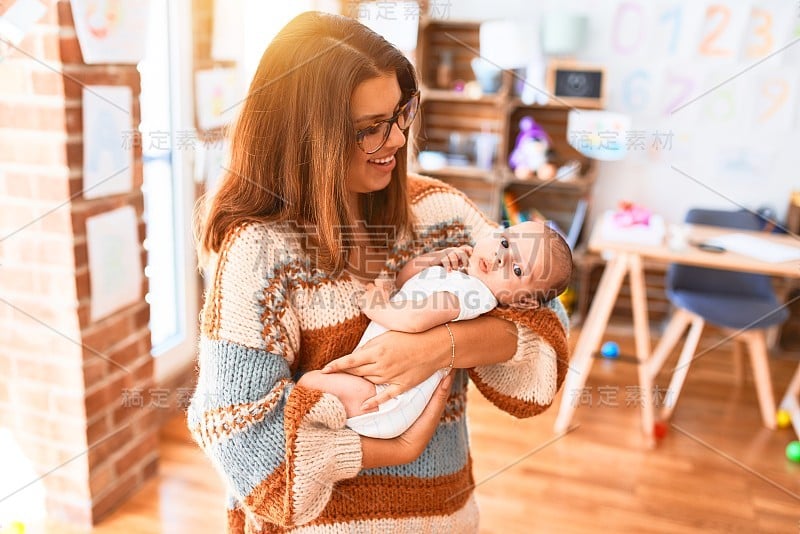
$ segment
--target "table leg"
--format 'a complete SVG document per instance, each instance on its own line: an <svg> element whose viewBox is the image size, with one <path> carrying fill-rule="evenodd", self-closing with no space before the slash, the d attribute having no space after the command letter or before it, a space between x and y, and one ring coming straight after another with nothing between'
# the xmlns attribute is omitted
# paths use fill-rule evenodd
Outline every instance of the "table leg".
<svg viewBox="0 0 800 534"><path fill-rule="evenodd" d="M628 256L624 254L618 254L608 262L604 270L596 293L583 325L570 362L563 388L561 403L554 427L555 432L560 433L566 431L576 408L575 395L579 395L583 388L588 377L592 362L592 354L598 346L607 324L628 267Z"/></svg>
<svg viewBox="0 0 800 534"><path fill-rule="evenodd" d="M640 256L632 254L629 259L629 270L634 329L635 346L638 365L639 384L642 396L641 401L642 417L641 421L643 433L652 440L654 428L654 417L653 378L648 365L651 347L650 342L649 325L644 276Z"/></svg>

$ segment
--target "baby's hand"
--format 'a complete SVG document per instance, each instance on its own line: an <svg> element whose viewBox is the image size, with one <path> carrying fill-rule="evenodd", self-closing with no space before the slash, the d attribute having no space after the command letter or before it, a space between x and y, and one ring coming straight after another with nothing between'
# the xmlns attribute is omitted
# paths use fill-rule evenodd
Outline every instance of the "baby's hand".
<svg viewBox="0 0 800 534"><path fill-rule="evenodd" d="M471 246L468 245L464 245L459 247L452 247L442 251L441 265L447 269L447 271L457 270L462 267L466 267L473 250Z"/></svg>

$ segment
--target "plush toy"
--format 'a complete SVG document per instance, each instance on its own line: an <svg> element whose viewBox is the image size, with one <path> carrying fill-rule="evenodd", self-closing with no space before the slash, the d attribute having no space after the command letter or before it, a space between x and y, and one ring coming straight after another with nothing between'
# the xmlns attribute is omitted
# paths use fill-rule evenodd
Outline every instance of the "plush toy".
<svg viewBox="0 0 800 534"><path fill-rule="evenodd" d="M614 214L613 219L617 226L624 227L628 227L637 225L648 226L652 215L651 211L643 206L637 205L629 201L619 201L617 210Z"/></svg>
<svg viewBox="0 0 800 534"><path fill-rule="evenodd" d="M549 137L543 128L535 122L533 118L526 116L519 121L520 130L515 142L515 146L509 157L509 165L519 179L529 179L535 174L545 180L551 179L555 173L555 166L548 161L550 141Z"/></svg>

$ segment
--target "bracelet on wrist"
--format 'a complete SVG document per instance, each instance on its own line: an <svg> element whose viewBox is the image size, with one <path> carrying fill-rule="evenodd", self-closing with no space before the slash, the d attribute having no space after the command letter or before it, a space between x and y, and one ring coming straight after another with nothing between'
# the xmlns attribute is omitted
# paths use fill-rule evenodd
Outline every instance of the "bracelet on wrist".
<svg viewBox="0 0 800 534"><path fill-rule="evenodd" d="M446 373L449 374L452 370L454 365L455 357L455 341L454 336L450 327L448 323L444 323L444 325L448 331L451 343L451 356L449 364Z"/></svg>

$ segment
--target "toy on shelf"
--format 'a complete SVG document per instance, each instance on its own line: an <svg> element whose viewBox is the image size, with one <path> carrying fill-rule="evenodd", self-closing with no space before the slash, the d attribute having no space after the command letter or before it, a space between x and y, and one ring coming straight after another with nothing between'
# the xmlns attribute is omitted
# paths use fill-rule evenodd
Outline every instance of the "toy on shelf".
<svg viewBox="0 0 800 534"><path fill-rule="evenodd" d="M550 151L550 138L543 128L532 118L528 116L523 116L519 124L520 130L517 136L514 148L509 157L509 167L513 170L516 177L520 179L529 179L536 176L543 180L548 180L554 178L557 170L554 164L549 161Z"/></svg>
<svg viewBox="0 0 800 534"><path fill-rule="evenodd" d="M609 210L604 213L601 223L601 234L603 239L641 245L661 245L666 232L665 223L662 217L653 213L648 209L628 201L620 201L616 211Z"/></svg>

